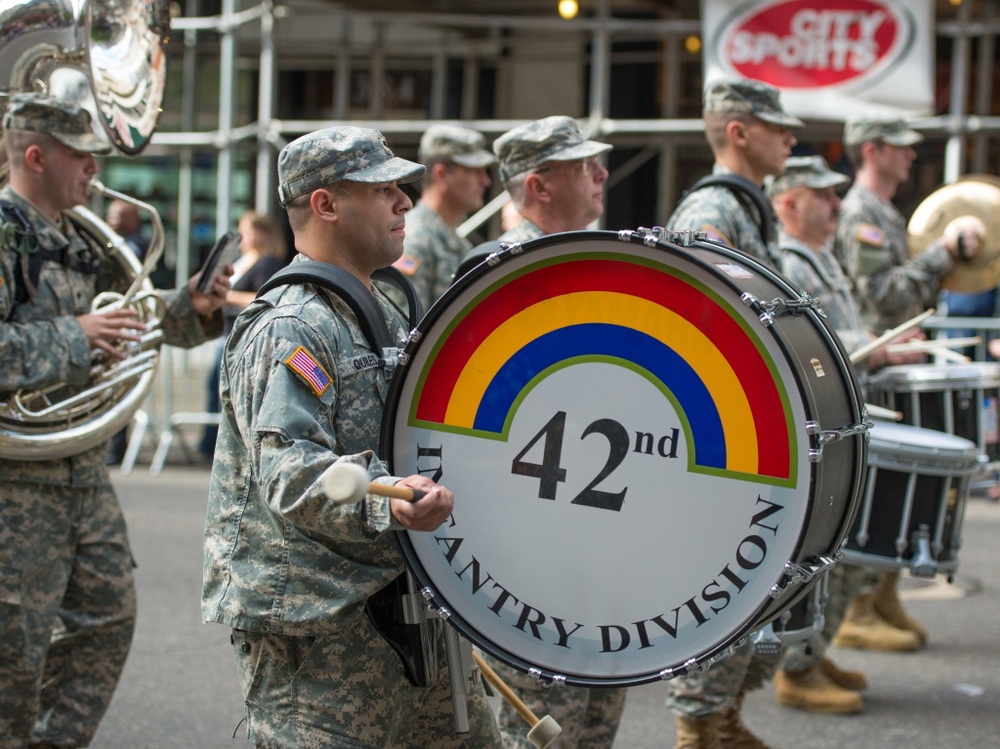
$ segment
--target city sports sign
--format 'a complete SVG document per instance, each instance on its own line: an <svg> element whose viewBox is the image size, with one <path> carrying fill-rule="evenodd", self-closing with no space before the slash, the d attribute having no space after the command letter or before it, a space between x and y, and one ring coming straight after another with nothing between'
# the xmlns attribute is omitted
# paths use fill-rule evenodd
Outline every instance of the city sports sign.
<svg viewBox="0 0 1000 749"><path fill-rule="evenodd" d="M706 83L722 77L761 80L780 88L785 109L800 117L839 120L860 112L890 116L927 115L933 111L933 4L925 0L701 0Z"/></svg>

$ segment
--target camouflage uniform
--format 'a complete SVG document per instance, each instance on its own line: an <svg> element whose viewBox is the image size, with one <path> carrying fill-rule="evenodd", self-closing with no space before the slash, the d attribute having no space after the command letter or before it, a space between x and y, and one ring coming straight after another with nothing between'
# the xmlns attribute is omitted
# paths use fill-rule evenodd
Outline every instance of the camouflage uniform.
<svg viewBox="0 0 1000 749"><path fill-rule="evenodd" d="M911 258L908 247L907 222L893 203L883 199L866 187L856 182L844 197L833 253L856 286L857 301L868 324L878 333L904 322L935 304L941 280L953 267L953 260L944 246L938 242L932 242L918 255ZM920 134L908 129L901 120L855 118L845 123L844 144L849 147L877 141L900 147L912 146L924 139Z"/></svg>
<svg viewBox="0 0 1000 749"><path fill-rule="evenodd" d="M549 715L561 726L562 732L551 749L610 749L618 729L627 693L624 688L595 688L564 686L545 686L538 681L490 656L485 656L492 667L537 716ZM508 176L536 168L550 158L573 160L609 151L610 145L584 140L569 117L551 117L534 123L530 123L504 136L507 147L500 149L495 145L500 161L501 174ZM498 718L506 749L531 749L524 720L509 703L503 702L500 707ZM522 242L544 236L543 230L525 217L517 226L499 236L499 241L509 243ZM539 140L545 145L539 149Z"/></svg>
<svg viewBox="0 0 1000 749"><path fill-rule="evenodd" d="M825 247L815 247L781 230L778 237L782 273L799 290L817 300L828 321L848 351L855 350L871 339L854 298L852 286L831 251ZM845 614L851 600L877 581L877 575L866 568L846 564L841 562L827 573L827 600L823 609L824 627L811 638L785 645L782 666L786 671L803 672L820 663ZM784 174L768 182L767 193L772 197L799 185L815 189L840 186L847 183L848 178L831 170L825 160L820 155L788 158Z"/></svg>
<svg viewBox="0 0 1000 749"><path fill-rule="evenodd" d="M472 243L457 234L451 227L447 226L437 213L423 203L418 203L406 216L405 254L394 265L408 276L425 311L447 289L462 258L472 247Z"/></svg>
<svg viewBox="0 0 1000 749"><path fill-rule="evenodd" d="M447 662L435 687L412 687L395 651L373 628L365 612L365 601L403 572L404 560L387 498L368 495L358 504L337 505L323 491L322 474L337 460L365 465L372 480L394 483L375 454L389 382L349 306L335 295L312 285L291 285L272 289L241 313L225 345L221 374L221 421L209 497L204 550L203 618L230 626L244 695L249 737L258 747L300 749L338 747L499 747L499 734L480 683L468 698L470 733L454 732ZM377 131L332 127L288 144L278 161L282 202L343 178L348 166L372 182L396 181L395 170L405 161L394 158ZM408 327L401 311L375 286L373 295L393 340L403 340Z"/></svg>
<svg viewBox="0 0 1000 749"><path fill-rule="evenodd" d="M775 251L775 246L767 247L762 240L758 223L746 210L733 191L726 187L717 185L702 188L683 197L668 220L666 228L673 231L692 230L704 232L712 239L741 250L770 265L771 259L769 252ZM719 164L714 164L712 174L732 174L731 170Z"/></svg>
<svg viewBox="0 0 1000 749"><path fill-rule="evenodd" d="M64 459L28 461L0 459L0 679L0 748L21 749L31 742L85 747L93 736L110 701L130 646L136 613L132 558L124 521L105 463L106 445L100 445ZM0 392L7 393L63 382L78 391L90 381L91 347L75 317L90 313L90 304L100 287L100 277L87 266L93 252L65 215L59 227L8 185L0 191L0 199L14 204L26 218L40 250L67 250L67 265L47 259L41 267L33 297L16 303L19 275L14 271L28 245L5 242L0 255L0 345L5 364L0 370ZM221 313L206 321L195 314L186 288L164 293L166 307L162 328L168 343L188 347L219 336L223 323ZM22 105L39 99L14 97L4 126L27 129L17 118ZM56 114L41 124L55 136L71 124ZM89 131L89 114L68 109L63 114L72 121L85 116Z"/></svg>
<svg viewBox="0 0 1000 749"><path fill-rule="evenodd" d="M404 253L394 266L408 276L425 311L448 288L463 256L472 248L472 243L462 237L422 200L407 214L404 245ZM484 136L468 128L447 124L439 124L428 127L421 139L418 156L421 163L448 162L472 169L487 168L496 161L494 155L484 148Z"/></svg>
<svg viewBox="0 0 1000 749"><path fill-rule="evenodd" d="M666 705L675 713L690 719L725 713L740 704L740 696L763 685L776 672L779 658L754 655L748 642L736 649L733 655L712 665L710 670L671 680ZM758 224L731 189L723 186L710 186L685 194L666 223L667 229L705 231L709 237L741 250L769 265L778 257L774 236L768 246L763 243ZM702 112L706 114L721 112L744 116L749 115L769 123L790 128L801 127L804 123L782 110L777 89L756 81L720 81L707 85ZM733 173L720 163L714 163L713 174Z"/></svg>

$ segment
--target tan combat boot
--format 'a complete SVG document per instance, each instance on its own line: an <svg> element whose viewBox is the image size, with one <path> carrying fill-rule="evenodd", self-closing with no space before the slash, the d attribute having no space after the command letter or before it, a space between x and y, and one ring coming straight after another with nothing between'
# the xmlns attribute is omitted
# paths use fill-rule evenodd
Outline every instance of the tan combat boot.
<svg viewBox="0 0 1000 749"><path fill-rule="evenodd" d="M874 606L876 613L893 627L914 633L918 638L921 646L927 643L928 633L926 628L907 614L899 598L897 589L898 581L900 575L899 571L890 571L881 574L879 585L874 594Z"/></svg>
<svg viewBox="0 0 1000 749"><path fill-rule="evenodd" d="M845 689L856 691L861 691L867 688L867 681L865 675L858 671L842 669L835 664L828 658L823 658L820 665L823 672L833 683Z"/></svg>
<svg viewBox="0 0 1000 749"><path fill-rule="evenodd" d="M713 714L707 716L696 718L681 716L676 717L676 741L674 749L723 749L719 739L718 731L721 715Z"/></svg>
<svg viewBox="0 0 1000 749"><path fill-rule="evenodd" d="M861 712L863 708L863 701L860 695L855 692L838 686L825 674L820 664L815 664L806 670L798 672L779 670L774 677L775 694L779 704L818 713L835 714L849 714Z"/></svg>
<svg viewBox="0 0 1000 749"><path fill-rule="evenodd" d="M772 749L748 729L742 722L741 713L744 694L740 693L735 702L734 706L723 714L719 727L719 738L723 749Z"/></svg>
<svg viewBox="0 0 1000 749"><path fill-rule="evenodd" d="M873 603L874 593L868 593L855 597L850 603L832 644L839 647L884 651L913 651L919 649L920 643L916 633L894 628L876 614Z"/></svg>

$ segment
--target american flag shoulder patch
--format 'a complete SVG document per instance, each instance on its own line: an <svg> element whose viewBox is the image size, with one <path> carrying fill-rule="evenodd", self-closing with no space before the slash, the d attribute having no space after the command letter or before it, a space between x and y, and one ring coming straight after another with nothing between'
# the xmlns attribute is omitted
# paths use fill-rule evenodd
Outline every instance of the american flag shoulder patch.
<svg viewBox="0 0 1000 749"><path fill-rule="evenodd" d="M709 240L721 242L730 247L734 246L724 234L711 224L705 224L700 231L704 232Z"/></svg>
<svg viewBox="0 0 1000 749"><path fill-rule="evenodd" d="M412 277L418 270L420 263L420 259L404 254L392 265L394 267L405 275Z"/></svg>
<svg viewBox="0 0 1000 749"><path fill-rule="evenodd" d="M318 397L322 395L330 385L332 380L329 375L311 354L304 347L300 346L283 362L303 379L304 379Z"/></svg>
<svg viewBox="0 0 1000 749"><path fill-rule="evenodd" d="M868 224L859 224L857 231L857 240L865 244L875 247L882 247L885 240L885 235L883 231L874 225Z"/></svg>

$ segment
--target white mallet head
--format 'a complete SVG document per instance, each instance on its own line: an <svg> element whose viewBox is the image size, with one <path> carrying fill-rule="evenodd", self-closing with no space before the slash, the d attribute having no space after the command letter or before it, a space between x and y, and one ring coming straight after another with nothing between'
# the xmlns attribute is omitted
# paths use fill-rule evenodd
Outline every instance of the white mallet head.
<svg viewBox="0 0 1000 749"><path fill-rule="evenodd" d="M353 463L339 462L329 466L322 478L324 493L337 504L348 504L355 503L363 499L368 490L369 480L367 470L363 467Z"/></svg>
<svg viewBox="0 0 1000 749"><path fill-rule="evenodd" d="M538 722L528 733L527 737L532 744L540 749L546 749L558 738L561 733L561 728L557 722L549 715L544 715Z"/></svg>

